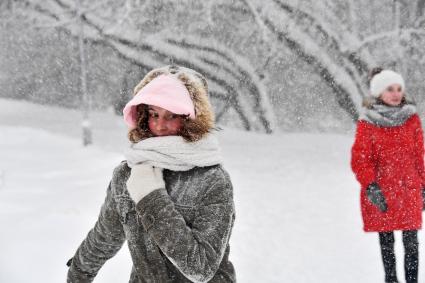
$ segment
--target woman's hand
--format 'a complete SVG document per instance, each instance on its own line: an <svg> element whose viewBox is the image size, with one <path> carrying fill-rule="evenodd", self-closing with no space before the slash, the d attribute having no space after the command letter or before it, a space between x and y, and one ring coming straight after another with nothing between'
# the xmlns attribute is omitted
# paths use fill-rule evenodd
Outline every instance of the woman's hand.
<svg viewBox="0 0 425 283"><path fill-rule="evenodd" d="M126 183L128 192L129 192L130 196L136 204L144 197L156 189L165 188L165 183L163 179L162 168L154 167L150 165L139 164L132 167L130 176Z"/></svg>
<svg viewBox="0 0 425 283"><path fill-rule="evenodd" d="M368 186L366 190L367 196L370 202L371 202L380 209L381 212L386 212L387 210L387 204L384 196L380 188L377 183L373 182Z"/></svg>

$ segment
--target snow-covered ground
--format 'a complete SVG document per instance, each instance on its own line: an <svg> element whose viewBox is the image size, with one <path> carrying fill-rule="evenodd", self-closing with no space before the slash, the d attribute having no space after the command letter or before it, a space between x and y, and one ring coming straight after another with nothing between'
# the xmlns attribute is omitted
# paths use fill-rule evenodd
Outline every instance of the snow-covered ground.
<svg viewBox="0 0 425 283"><path fill-rule="evenodd" d="M219 133L225 159L225 166L230 173L234 184L237 217L231 240L231 258L235 265L239 282L383 282L383 271L376 234L362 232L358 193L359 189L349 167L350 148L353 140L352 134L343 135L327 134L282 134L268 135L244 132L226 128ZM113 169L122 158L122 152L125 145L125 128L120 118L108 113L96 113L92 115L95 145L85 148L80 145L80 113L73 111L0 99L0 282L10 283L19 282L64 282L67 270L65 265L96 220ZM126 246L102 268L95 282L127 282L131 266L128 252ZM401 236L396 234L399 278L403 279ZM425 272L420 270L420 279L425 280ZM421 252L421 263L425 263L425 256ZM425 243L422 231L419 240Z"/></svg>

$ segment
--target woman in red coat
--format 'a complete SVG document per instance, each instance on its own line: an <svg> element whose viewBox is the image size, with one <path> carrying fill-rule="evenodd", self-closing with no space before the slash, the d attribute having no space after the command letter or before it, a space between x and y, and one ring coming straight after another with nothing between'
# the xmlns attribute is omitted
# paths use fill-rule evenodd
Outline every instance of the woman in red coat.
<svg viewBox="0 0 425 283"><path fill-rule="evenodd" d="M357 124L357 130L352 152L351 167L361 185L361 208L365 232L378 232L385 272L385 282L397 282L393 231L398 230L402 231L405 254L405 272L406 282L417 282L418 268L418 249L417 230L421 228L422 220L423 198L422 194L425 183L424 164L424 152L423 133L420 120L416 112L416 107L406 99L404 81L401 75L390 70L383 70L379 68L372 71L372 77L370 83L370 99L365 103L364 111Z"/></svg>

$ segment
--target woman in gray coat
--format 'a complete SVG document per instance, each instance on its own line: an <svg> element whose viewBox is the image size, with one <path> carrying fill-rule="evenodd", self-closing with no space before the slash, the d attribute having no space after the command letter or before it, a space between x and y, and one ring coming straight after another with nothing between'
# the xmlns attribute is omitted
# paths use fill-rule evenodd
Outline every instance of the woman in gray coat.
<svg viewBox="0 0 425 283"><path fill-rule="evenodd" d="M231 181L227 173L221 166L221 157L217 140L211 132L214 126L214 116L208 99L206 79L201 75L190 69L174 66L167 66L149 72L141 82L135 87L133 99L124 107L124 118L129 128L129 137L131 144L126 153L126 160L115 168L98 220L69 262L67 282L92 282L99 270L105 262L116 254L127 239L133 265L129 282L236 282L233 265L229 260L229 240L235 216Z"/></svg>

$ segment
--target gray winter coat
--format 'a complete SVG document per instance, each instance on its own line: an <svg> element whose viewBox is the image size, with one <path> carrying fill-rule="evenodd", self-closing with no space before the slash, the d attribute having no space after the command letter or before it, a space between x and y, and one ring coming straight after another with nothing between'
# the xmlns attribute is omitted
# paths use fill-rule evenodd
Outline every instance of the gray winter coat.
<svg viewBox="0 0 425 283"><path fill-rule="evenodd" d="M105 262L116 254L126 239L133 262L130 282L236 282L234 268L229 259L229 239L235 218L232 187L229 176L220 165L201 168L197 167L188 171L177 171L163 170L166 188L153 191L145 197L136 205L131 199L126 188L126 182L132 170L123 161L114 171L112 179L107 191L107 195L96 224L79 247L70 264L67 282L92 282L99 270Z"/></svg>

